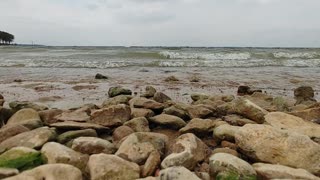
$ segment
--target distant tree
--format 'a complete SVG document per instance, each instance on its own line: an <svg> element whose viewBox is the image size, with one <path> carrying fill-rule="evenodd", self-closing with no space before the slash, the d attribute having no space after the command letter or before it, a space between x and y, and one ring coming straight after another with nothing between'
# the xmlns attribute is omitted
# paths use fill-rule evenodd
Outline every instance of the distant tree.
<svg viewBox="0 0 320 180"><path fill-rule="evenodd" d="M14 35L11 34L3 31L0 31L0 44L4 44L5 45L10 44L12 43L14 39Z"/></svg>

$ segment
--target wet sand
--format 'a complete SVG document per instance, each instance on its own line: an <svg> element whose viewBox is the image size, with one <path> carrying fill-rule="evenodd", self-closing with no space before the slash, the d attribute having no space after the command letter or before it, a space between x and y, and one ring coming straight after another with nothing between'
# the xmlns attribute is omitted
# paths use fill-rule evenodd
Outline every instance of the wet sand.
<svg viewBox="0 0 320 180"><path fill-rule="evenodd" d="M235 95L239 85L247 85L265 92L274 96L286 96L289 98L293 98L293 89L302 85L308 85L313 87L316 93L315 98L319 100L320 81L317 77L320 72L319 68L301 68L279 67L239 68L210 68L194 67L190 68L186 67L180 68L131 67L125 68L97 69L75 68L15 68L0 68L0 92L5 98L7 107L9 102L17 100L37 102L45 104L52 108L57 108L66 109L80 106L89 103L94 103L100 105L107 97L107 92L110 87L119 85L131 89L137 96L144 91L145 86L152 85L158 90L167 94L175 101L190 102L190 94L196 92L210 94L230 94ZM97 80L94 78L96 73L100 73L109 77L107 80ZM175 76L180 81L168 82L164 80L170 76ZM195 79L199 80L199 82L191 82Z"/></svg>

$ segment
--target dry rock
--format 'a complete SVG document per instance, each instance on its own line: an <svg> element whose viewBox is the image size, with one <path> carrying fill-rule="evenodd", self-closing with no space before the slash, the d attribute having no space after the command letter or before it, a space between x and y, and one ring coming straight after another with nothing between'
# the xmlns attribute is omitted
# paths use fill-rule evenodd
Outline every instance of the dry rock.
<svg viewBox="0 0 320 180"><path fill-rule="evenodd" d="M139 118L135 118L128 121L124 123L124 125L129 127L135 131L136 132L150 132L149 125L149 124L148 120L144 117L137 117Z"/></svg>
<svg viewBox="0 0 320 180"><path fill-rule="evenodd" d="M182 119L176 116L164 114L162 114L152 117L149 118L150 121L159 125L165 126L169 128L178 129L179 129L183 127L186 125L186 122Z"/></svg>
<svg viewBox="0 0 320 180"><path fill-rule="evenodd" d="M116 148L113 144L106 140L100 138L94 137L80 137L73 140L71 148L76 151L85 154L90 154L88 155L95 154L103 153L107 154L111 154L115 153L116 149Z"/></svg>
<svg viewBox="0 0 320 180"><path fill-rule="evenodd" d="M105 108L98 110L94 111L91 115L91 122L102 125L108 127L116 126L120 126L124 123L130 119L131 115L131 110L129 106L122 104L118 104L120 105L114 105L107 107L109 108Z"/></svg>

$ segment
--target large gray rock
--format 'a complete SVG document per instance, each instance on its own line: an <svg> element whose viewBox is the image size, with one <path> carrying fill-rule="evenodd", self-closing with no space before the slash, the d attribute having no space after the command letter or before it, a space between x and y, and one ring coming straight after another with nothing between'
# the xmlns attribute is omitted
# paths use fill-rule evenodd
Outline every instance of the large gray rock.
<svg viewBox="0 0 320 180"><path fill-rule="evenodd" d="M210 176L218 179L219 178L225 179L225 178L229 177L229 178L233 177L235 179L256 179L257 174L251 165L245 161L237 157L230 154L224 153L217 153L213 155L212 155L209 160L210 170Z"/></svg>
<svg viewBox="0 0 320 180"><path fill-rule="evenodd" d="M172 153L169 155L162 161L161 166L162 168L166 168L176 166L183 166L191 170L193 170L197 164L205 159L206 155L206 151L208 147L199 139L193 134L189 133L188 133L178 137L173 145L172 149Z"/></svg>
<svg viewBox="0 0 320 180"><path fill-rule="evenodd" d="M129 180L138 179L140 176L140 169L138 165L134 163L125 160L117 156L113 155L102 154L98 154L96 155L91 155L87 166L90 173L91 179L92 180L102 180L106 179L111 180Z"/></svg>
<svg viewBox="0 0 320 180"><path fill-rule="evenodd" d="M172 167L161 170L160 173L159 178L160 176L160 180L201 180L200 178L190 171L184 167L180 166L181 167Z"/></svg>
<svg viewBox="0 0 320 180"><path fill-rule="evenodd" d="M270 112L272 113L268 113L265 117L265 123L270 125L276 128L283 129L290 131L291 131L309 136L311 138L320 138L320 125L318 124L313 123L309 121L306 121L298 117L281 112Z"/></svg>
<svg viewBox="0 0 320 180"><path fill-rule="evenodd" d="M118 105L113 105L103 109L97 110L91 113L91 122L105 126L110 127L115 126L119 126L126 122L126 121L130 120L131 116L131 110L129 106L128 105L120 104Z"/></svg>
<svg viewBox="0 0 320 180"><path fill-rule="evenodd" d="M164 114L162 114L152 117L149 118L150 121L156 124L168 127L168 128L179 129L185 126L186 124L186 122L182 119L176 116Z"/></svg>
<svg viewBox="0 0 320 180"><path fill-rule="evenodd" d="M164 108L164 105L163 104L150 99L145 98L141 97L142 98L136 97L132 99L129 102L130 106L133 108L141 108L155 110L160 110Z"/></svg>
<svg viewBox="0 0 320 180"><path fill-rule="evenodd" d="M233 101L233 108L236 113L242 116L252 120L258 123L263 123L264 121L264 116L269 112L264 109L260 107L251 101L247 99L243 98L238 98Z"/></svg>
<svg viewBox="0 0 320 180"><path fill-rule="evenodd" d="M320 178L315 176L309 172L303 169L297 169L286 166L281 165L277 164L268 164L261 163L257 163L253 164L253 167L257 173L260 179L294 179L313 180L319 180Z"/></svg>
<svg viewBox="0 0 320 180"><path fill-rule="evenodd" d="M184 127L179 130L179 132L184 134L185 133L194 133L194 134L202 136L202 135L206 135L211 132L212 132L215 125L214 121L209 119L202 119L197 118L193 119Z"/></svg>
<svg viewBox="0 0 320 180"><path fill-rule="evenodd" d="M275 164L279 164L293 167L298 168L302 168L307 170L315 174L320 174L320 145L312 141L308 136L288 131L282 130L273 127L268 125L253 125L249 124L240 128L238 132L236 133L235 138L237 145L245 155L257 161L270 163Z"/></svg>
<svg viewBox="0 0 320 180"><path fill-rule="evenodd" d="M55 142L49 142L44 145L41 150L42 156L43 154L44 159L47 164L52 164L61 163L73 165L83 171L84 171L88 160L89 156L75 151L65 146Z"/></svg>
<svg viewBox="0 0 320 180"><path fill-rule="evenodd" d="M149 125L149 124L148 120L144 117L139 117L137 118L131 119L131 120L124 123L124 125L129 127L135 131L136 132L150 132Z"/></svg>
<svg viewBox="0 0 320 180"><path fill-rule="evenodd" d="M35 120L41 121L40 117L38 112L33 109L29 108L25 109L22 109L17 112L8 120L7 125L18 124L22 124L26 121L30 121Z"/></svg>
<svg viewBox="0 0 320 180"><path fill-rule="evenodd" d="M0 153L1 153L11 148L20 146L32 148L39 148L44 144L47 142L55 139L57 135L55 129L53 128L44 127L36 129L35 129L31 131L24 132L10 138L0 143Z"/></svg>
<svg viewBox="0 0 320 180"><path fill-rule="evenodd" d="M80 152L84 154L90 154L88 155L95 154L103 153L107 154L111 154L115 153L116 149L116 148L113 144L106 140L100 138L92 137L80 137L78 138L73 140L71 147L74 150L78 152Z"/></svg>
<svg viewBox="0 0 320 180"><path fill-rule="evenodd" d="M138 132L130 135L122 142L116 154L117 155L123 158L136 163L139 164L143 164L149 156L151 152L155 151L158 151L162 156L165 152L165 148L168 143L168 137L165 135L157 133L145 132Z"/></svg>
<svg viewBox="0 0 320 180"><path fill-rule="evenodd" d="M69 141L79 137L96 137L98 136L95 130L91 129L86 129L82 130L68 131L67 132L60 134L57 138L57 142L62 143L62 144L65 143L69 142Z"/></svg>
<svg viewBox="0 0 320 180"><path fill-rule="evenodd" d="M83 180L81 171L77 168L73 166L65 164L46 164L30 170L22 172L21 174L4 179L7 180L45 180L43 179L50 180L60 180L64 179L69 180Z"/></svg>

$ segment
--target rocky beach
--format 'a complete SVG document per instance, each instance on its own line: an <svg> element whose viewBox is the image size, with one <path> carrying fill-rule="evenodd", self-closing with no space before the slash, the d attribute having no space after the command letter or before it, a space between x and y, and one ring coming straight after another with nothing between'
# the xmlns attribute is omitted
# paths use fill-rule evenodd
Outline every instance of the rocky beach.
<svg viewBox="0 0 320 180"><path fill-rule="evenodd" d="M8 102L5 95L0 95L0 178L10 180L41 180L45 179L56 180L66 179L71 180L129 180L133 179L160 180L207 180L220 179L229 180L243 179L247 180L262 179L308 179L313 180L320 179L320 108L314 88L309 86L302 86L294 88L289 96L271 95L260 89L242 85L233 90L221 92L201 93L191 92L187 95L188 101L180 101L171 97L156 86L145 85L142 90L136 93L134 88L122 86L112 86L105 92L108 97L99 97L105 100L101 103L88 103L71 109L55 108L30 101L21 101L17 99ZM170 75L165 81L173 84L178 82L179 78ZM95 79L107 79L104 75L98 74Z"/></svg>

